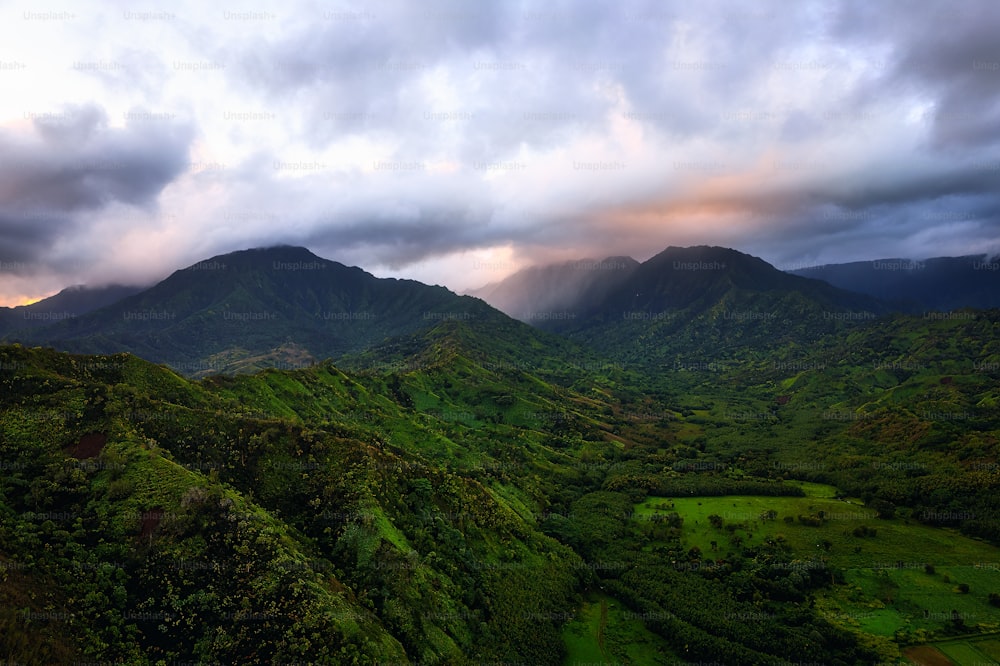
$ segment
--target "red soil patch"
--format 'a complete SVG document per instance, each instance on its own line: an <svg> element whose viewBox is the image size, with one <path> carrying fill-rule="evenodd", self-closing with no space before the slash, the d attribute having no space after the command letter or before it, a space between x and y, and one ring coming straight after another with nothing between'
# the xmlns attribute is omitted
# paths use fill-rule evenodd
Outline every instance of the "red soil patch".
<svg viewBox="0 0 1000 666"><path fill-rule="evenodd" d="M953 384L953 377L949 376L945 377L940 378L940 384L944 385Z"/></svg>
<svg viewBox="0 0 1000 666"><path fill-rule="evenodd" d="M141 532L140 537L143 538L149 537L160 524L164 517L164 509L160 507L155 507L146 511L141 514Z"/></svg>
<svg viewBox="0 0 1000 666"><path fill-rule="evenodd" d="M902 651L904 656L919 666L954 666L953 662L935 647L927 645L915 647L907 648Z"/></svg>
<svg viewBox="0 0 1000 666"><path fill-rule="evenodd" d="M782 405L784 405L788 403L791 397L790 395L781 395L783 396L778 396L776 399L777 404Z"/></svg>
<svg viewBox="0 0 1000 666"><path fill-rule="evenodd" d="M82 436L76 444L70 446L68 451L71 456L79 460L93 458L99 455L102 451L106 443L108 438L106 433L89 433Z"/></svg>

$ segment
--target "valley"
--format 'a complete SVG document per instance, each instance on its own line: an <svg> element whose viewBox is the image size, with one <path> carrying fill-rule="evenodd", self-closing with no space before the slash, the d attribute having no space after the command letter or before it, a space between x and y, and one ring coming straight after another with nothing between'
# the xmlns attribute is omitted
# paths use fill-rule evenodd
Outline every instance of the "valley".
<svg viewBox="0 0 1000 666"><path fill-rule="evenodd" d="M759 260L695 247L689 256L671 248L665 268L633 267L629 278L652 274L644 299L620 308L679 312L671 318L629 318L598 308L565 325L527 326L473 298L406 284L434 316L404 315L392 326L373 295L374 318L325 317L332 340L353 340L352 347L333 347L320 331L267 318L238 322L251 335L223 336L235 296L220 291L158 332L120 316L138 304L152 311L180 311L193 296L166 283L66 323L0 345L0 559L4 564L1 656L24 664L79 659L142 664L196 662L654 664L903 663L933 652L960 666L993 658L1000 621L1000 470L997 466L1000 310L959 310L950 318L908 314L798 278L789 281ZM348 270L357 286L334 289L316 274L296 286L318 312L353 312L343 304L398 287ZM248 292L238 275L232 287L247 304L240 311L278 312L283 288ZM274 286L287 278L268 254L239 256L244 274ZM673 261L726 263L734 272L674 276ZM881 313L873 319L824 319L823 313L862 306ZM727 312L777 312L774 318L726 316ZM139 356L171 339L151 360ZM169 293L170 307L152 298Z"/></svg>

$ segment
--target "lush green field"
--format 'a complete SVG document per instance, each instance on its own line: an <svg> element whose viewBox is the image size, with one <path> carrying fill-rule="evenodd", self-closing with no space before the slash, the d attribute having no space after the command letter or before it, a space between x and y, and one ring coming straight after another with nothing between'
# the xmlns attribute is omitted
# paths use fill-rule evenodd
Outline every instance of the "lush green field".
<svg viewBox="0 0 1000 666"><path fill-rule="evenodd" d="M769 538L783 540L801 558L824 557L831 565L843 568L894 568L900 561L907 565L927 563L937 567L949 565L971 567L978 563L1000 563L1000 550L984 542L965 537L953 530L932 527L904 519L880 519L857 499L835 499L837 489L822 484L798 483L807 493L807 497L787 497L733 496L670 498L650 497L635 506L634 521L647 521L676 512L683 518L683 543L688 547L697 547L704 553L718 553L719 557L735 552L734 537L738 537L738 543L760 542ZM859 527L875 529L875 536L856 536L854 532ZM822 516L819 526L800 521L799 516L818 518ZM712 514L722 518L722 527L713 527L708 519ZM768 510L778 513L774 519L764 519Z"/></svg>
<svg viewBox="0 0 1000 666"><path fill-rule="evenodd" d="M1000 661L1000 641L995 638L985 639L961 639L937 642L932 645L945 655L957 666L984 666L988 664L994 664Z"/></svg>
<svg viewBox="0 0 1000 666"><path fill-rule="evenodd" d="M890 640L902 645L926 642L954 634L986 634L1000 630L1000 608L990 604L989 595L1000 590L1000 548L961 535L954 530L936 528L901 519L881 520L857 501L836 499L836 489L822 484L800 483L807 497L720 496L672 498L650 497L635 505L631 520L656 543L658 525L678 524L674 513L683 521L679 536L685 549L698 548L704 558L733 562L752 544L777 543L789 546L792 560L842 571L843 581L816 593L816 606L829 622L859 634L867 634L867 643L880 645L891 653ZM941 650L962 664L977 649L966 643L949 644ZM855 529L863 525L869 532L856 536ZM778 513L773 519L765 515L770 511ZM824 519L815 522L822 510Z"/></svg>
<svg viewBox="0 0 1000 666"><path fill-rule="evenodd" d="M866 633L918 641L925 637L927 632L955 631L959 633L990 632L1000 629L1000 610L988 603L988 594L1000 587L1000 572L964 567L938 567L932 575L921 569L850 569L845 571L845 586L832 588L824 597L830 601L828 615L832 620L855 626ZM960 582L969 585L970 591L964 594L957 589Z"/></svg>
<svg viewBox="0 0 1000 666"><path fill-rule="evenodd" d="M617 600L605 594L592 593L587 595L578 615L564 626L563 637L567 650L564 666L589 665L649 665L674 663L677 659L663 640L646 629L642 619L642 614L630 611Z"/></svg>

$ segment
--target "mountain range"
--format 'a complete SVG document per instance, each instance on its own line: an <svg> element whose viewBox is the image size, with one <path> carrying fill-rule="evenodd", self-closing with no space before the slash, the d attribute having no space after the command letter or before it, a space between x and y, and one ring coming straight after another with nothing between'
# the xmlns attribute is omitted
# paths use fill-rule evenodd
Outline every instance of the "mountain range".
<svg viewBox="0 0 1000 666"><path fill-rule="evenodd" d="M958 257L942 257L919 260L897 258L819 266L794 270L794 274L822 280L840 288L867 294L894 304L898 307L910 311L930 310L944 312L964 307L975 308L1000 307L1000 258L983 254Z"/></svg>
<svg viewBox="0 0 1000 666"><path fill-rule="evenodd" d="M8 314L0 354L0 660L12 663L480 664L895 663L941 648L959 664L989 661L1000 619L1000 528L1000 309L932 311L892 292L887 300L780 270L753 256L720 247L669 248L642 263L618 257L535 269L482 293L515 309L520 321L473 297L407 280L381 279L293 246L241 251L205 259L145 289L73 290Z"/></svg>
<svg viewBox="0 0 1000 666"><path fill-rule="evenodd" d="M52 296L29 305L10 308L0 308L0 336L6 332L49 325L54 322L79 316L112 304L127 297L142 291L142 287L135 286L113 285L95 288L81 285L66 288Z"/></svg>
<svg viewBox="0 0 1000 666"><path fill-rule="evenodd" d="M112 353L127 351L193 376L276 367L302 367L326 358L341 359L418 332L446 320L478 321L483 327L509 318L479 299L409 280L386 279L316 256L304 248L285 246L242 251L213 257L179 270L146 290L123 287L67 291L33 305L7 311L5 339L30 344L43 344L78 353ZM622 256L527 270L482 293L537 328L558 333L622 362L675 363L678 349L684 349L693 361L733 354L750 347L771 348L797 336L805 341L889 311L890 306L876 299L779 271L761 260L723 247L670 248L641 264Z"/></svg>
<svg viewBox="0 0 1000 666"><path fill-rule="evenodd" d="M987 254L956 257L941 257L919 260L894 258L797 268L786 272L794 275L821 280L841 289L873 297L884 302L884 306L895 310L917 313L929 310L948 311L964 307L983 308L1000 307L1000 259ZM511 316L530 323L537 313L555 310L578 311L592 309L594 302L606 299L614 289L633 276L641 264L630 257L615 256L602 259L591 259L525 268L500 281L466 292L482 299ZM717 261L724 264L723 248L715 248L716 256L708 257L707 264ZM679 264L700 261L692 257L677 256ZM667 253L683 252L683 248L668 248Z"/></svg>

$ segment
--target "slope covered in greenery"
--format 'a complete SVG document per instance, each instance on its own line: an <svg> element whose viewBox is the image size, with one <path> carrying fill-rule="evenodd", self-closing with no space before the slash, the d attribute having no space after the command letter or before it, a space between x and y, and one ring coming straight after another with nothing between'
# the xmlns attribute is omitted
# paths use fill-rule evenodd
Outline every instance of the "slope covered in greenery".
<svg viewBox="0 0 1000 666"><path fill-rule="evenodd" d="M845 291L818 280L811 280L779 271L762 260L728 248L702 247L681 248L670 247L635 268L625 281L610 290L593 293L593 297L580 299L580 309L562 316L538 319L537 326L560 333L620 361L658 371L672 369L704 369L707 364L738 361L751 354L761 358L788 344L812 341L830 333L871 322L890 308L872 297Z"/></svg>
<svg viewBox="0 0 1000 666"><path fill-rule="evenodd" d="M691 662L864 664L897 659L909 648L953 650L956 637L981 644L993 627L1000 575L982 564L1000 561L997 452L1000 311L974 311L891 317L788 333L756 353L752 329L719 348L683 337L645 351L626 328L613 356L489 311L482 317L445 317L330 361L291 343L272 353L221 351L248 372L283 358L308 367L191 380L126 354L86 357L16 346L0 347L0 573L4 574L1 655L29 664L82 659L147 663L178 661L348 663L569 663L583 658L625 663ZM777 281L772 289L745 290L748 298L800 299L809 312L836 306L821 292L787 290ZM705 362L650 367L650 354L688 354ZM743 278L718 276L723 305Z"/></svg>
<svg viewBox="0 0 1000 666"><path fill-rule="evenodd" d="M475 481L398 456L375 441L353 437L350 429L310 428L265 412L242 413L235 403L169 372L128 356L82 357L5 347L2 435L4 462L2 552L30 582L58 592L62 606L51 601L43 612L21 607L7 620L18 628L4 639L12 657L44 662L43 656L13 643L22 635L56 635L57 648L76 646L89 658L151 664L160 658L252 663L309 659L313 663L442 662L466 656L551 663L560 650L558 623L536 619L566 613L581 570L578 557L519 518L506 502Z"/></svg>
<svg viewBox="0 0 1000 666"><path fill-rule="evenodd" d="M346 374L328 363L304 370L205 380L197 384L129 356L81 357L13 347L4 350L3 459L9 461L3 492L6 526L0 551L49 600L46 615L19 608L6 649L15 657L45 661L25 648L38 635L54 637L56 650L79 645L85 657L153 664L158 658L255 662L296 659L318 663L516 661L559 664L565 652L563 627L590 586L611 584L633 610L645 580L627 573L648 566L684 595L698 588L698 579L657 554L635 557L626 509L646 494L640 488L613 486L616 470L654 442L644 421L627 416L638 407L608 391L609 378L593 377L588 395L578 392L588 380L580 370L573 389L547 382L521 368L504 377L474 354L491 346L473 331L442 324L420 353L437 352L438 361L407 372ZM722 635L693 616L678 629L660 630L662 659L676 652L676 637L699 636L696 654L747 649L747 634ZM812 615L830 648L852 652L851 641ZM702 480L707 485L794 492L773 484L744 485L712 474ZM760 655L790 656L804 646L788 635ZM729 581L699 593L717 604L733 594ZM686 476L653 459L665 481Z"/></svg>
<svg viewBox="0 0 1000 666"><path fill-rule="evenodd" d="M126 351L155 362L166 363L183 374L197 376L243 369L248 358L269 355L292 366L307 359L279 353L290 345L320 359L360 351L387 338L429 328L443 320L485 318L502 315L477 299L459 296L442 287L432 287L412 280L378 279L365 271L320 258L301 247L272 247L235 252L210 258L178 271L152 287L97 310L42 327L8 334L11 341L43 343L76 353L114 353Z"/></svg>

